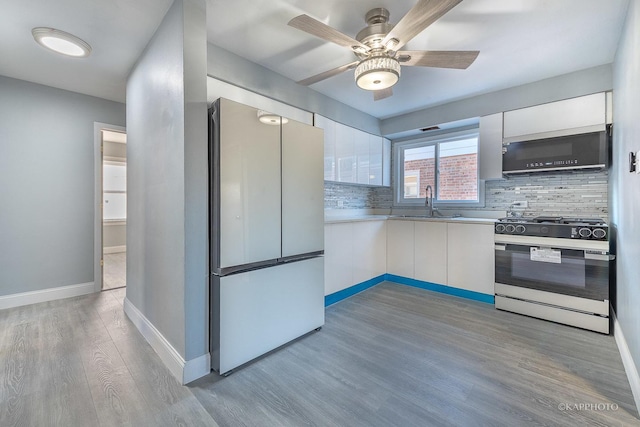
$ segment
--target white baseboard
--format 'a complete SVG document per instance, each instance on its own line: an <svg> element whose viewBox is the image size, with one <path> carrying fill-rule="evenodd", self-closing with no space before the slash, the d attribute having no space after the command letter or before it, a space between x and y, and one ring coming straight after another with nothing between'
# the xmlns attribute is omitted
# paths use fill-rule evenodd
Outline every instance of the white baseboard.
<svg viewBox="0 0 640 427"><path fill-rule="evenodd" d="M5 309L55 300L83 295L89 294L95 292L94 285L94 281L80 284L59 287L2 296L0 296L0 309Z"/></svg>
<svg viewBox="0 0 640 427"><path fill-rule="evenodd" d="M622 360L625 370L632 392L636 406L636 410L640 413L640 378L636 364L634 362L620 324L613 310L611 311L614 322L614 335Z"/></svg>
<svg viewBox="0 0 640 427"><path fill-rule="evenodd" d="M165 365L179 382L184 385L196 379L204 376L210 373L210 355L208 353L186 362L178 352L143 314L126 298L124 300L124 310L128 317L159 356Z"/></svg>
<svg viewBox="0 0 640 427"><path fill-rule="evenodd" d="M105 254L118 253L122 252L126 252L126 245L120 245L122 246L117 246L103 247L103 253Z"/></svg>

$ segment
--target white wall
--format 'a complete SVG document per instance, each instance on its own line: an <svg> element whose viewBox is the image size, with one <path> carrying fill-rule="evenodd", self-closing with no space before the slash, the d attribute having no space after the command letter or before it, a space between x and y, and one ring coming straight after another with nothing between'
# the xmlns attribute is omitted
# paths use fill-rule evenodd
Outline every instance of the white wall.
<svg viewBox="0 0 640 427"><path fill-rule="evenodd" d="M91 282L94 280L93 260L94 256L94 122L125 126L125 105L115 102L0 76L0 296Z"/></svg>
<svg viewBox="0 0 640 427"><path fill-rule="evenodd" d="M128 166L127 255L127 299L155 328L186 361L208 353L208 271L207 236L208 230L206 70L206 21L204 0L175 0L129 77L127 87L127 162Z"/></svg>
<svg viewBox="0 0 640 427"><path fill-rule="evenodd" d="M637 369L640 370L640 263L640 224L638 220L640 209L640 175L628 173L628 156L630 151L640 151L640 2L631 0L625 25L614 63L614 120L613 165L610 175L610 207L612 222L618 229L617 260L617 316Z"/></svg>
<svg viewBox="0 0 640 427"><path fill-rule="evenodd" d="M380 128L378 119L326 96L310 88L299 85L292 80L215 45L208 44L208 74L216 79L233 84L248 90L310 112L318 113L341 123L375 134L380 134Z"/></svg>

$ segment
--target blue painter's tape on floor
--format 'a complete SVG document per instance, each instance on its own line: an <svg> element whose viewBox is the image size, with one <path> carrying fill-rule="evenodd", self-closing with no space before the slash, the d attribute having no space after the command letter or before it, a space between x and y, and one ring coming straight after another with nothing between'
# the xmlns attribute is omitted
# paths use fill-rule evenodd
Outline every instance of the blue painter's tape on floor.
<svg viewBox="0 0 640 427"><path fill-rule="evenodd" d="M494 305L495 301L494 295L486 294L437 284L390 274L385 274L385 280L392 282L423 289L451 295L482 302Z"/></svg>
<svg viewBox="0 0 640 427"><path fill-rule="evenodd" d="M326 307L354 295L378 284L383 282L385 280L386 274L376 277L342 290L329 295L325 296L325 307Z"/></svg>

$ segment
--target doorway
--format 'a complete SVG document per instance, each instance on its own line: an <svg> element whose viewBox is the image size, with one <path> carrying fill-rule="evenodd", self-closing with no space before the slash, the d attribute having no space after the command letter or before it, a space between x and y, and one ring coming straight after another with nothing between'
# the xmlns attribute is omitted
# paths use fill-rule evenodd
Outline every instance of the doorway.
<svg viewBox="0 0 640 427"><path fill-rule="evenodd" d="M102 291L126 287L126 239L127 217L127 191L126 178L127 174L126 151L126 132L103 129L101 133L101 242Z"/></svg>

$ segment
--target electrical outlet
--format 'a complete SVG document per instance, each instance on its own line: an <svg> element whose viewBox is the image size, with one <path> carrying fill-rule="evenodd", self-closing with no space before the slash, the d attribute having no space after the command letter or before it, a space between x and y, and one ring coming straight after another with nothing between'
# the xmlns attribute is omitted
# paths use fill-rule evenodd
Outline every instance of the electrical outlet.
<svg viewBox="0 0 640 427"><path fill-rule="evenodd" d="M342 200L338 200L337 202L337 206L341 208L342 207L344 206L344 201Z"/></svg>
<svg viewBox="0 0 640 427"><path fill-rule="evenodd" d="M513 204L514 207L525 208L529 207L528 206L528 201L514 201Z"/></svg>

